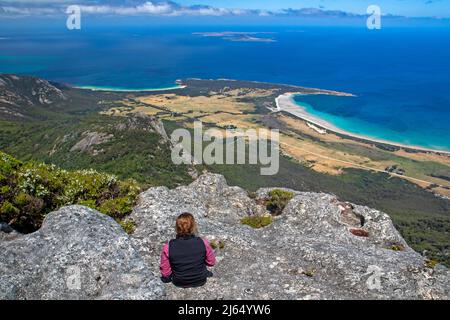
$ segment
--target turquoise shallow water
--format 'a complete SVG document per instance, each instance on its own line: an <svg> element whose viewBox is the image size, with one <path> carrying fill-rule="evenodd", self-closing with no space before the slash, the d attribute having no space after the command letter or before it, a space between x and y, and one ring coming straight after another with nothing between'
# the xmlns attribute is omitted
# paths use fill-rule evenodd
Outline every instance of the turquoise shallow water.
<svg viewBox="0 0 450 320"><path fill-rule="evenodd" d="M331 27L235 26L193 26L189 27L171 26L117 26L99 27L87 26L80 32L68 32L63 28L40 30L36 26L26 30L0 29L0 49L0 72L9 73L30 74L54 81L80 86L126 90L172 88L178 78L222 78L291 84L353 93L358 97L303 96L299 101L307 104L308 111L347 131L385 140L436 149L450 150L450 32L449 28L385 28L374 33L364 28ZM209 32L213 31L244 31L271 32L275 42L251 42L229 41L220 38L196 36L194 32Z"/></svg>
<svg viewBox="0 0 450 320"><path fill-rule="evenodd" d="M381 106L370 108L374 112L367 117L361 114L353 115L353 111L357 113L371 112L364 107L364 103L361 98L355 97L347 97L323 95L296 95L293 100L298 106L303 108L310 114L325 120L338 128L354 134L362 135L371 138L380 139L407 145L416 146L439 150L450 151L450 138L448 132L426 121L420 121L420 116L415 116L411 120L411 114L405 114L404 119L396 113L390 115L389 109L385 109ZM378 116L378 121L368 121L362 119L377 119ZM330 112L325 112L320 110L333 110ZM420 126L420 130L417 130L417 126Z"/></svg>

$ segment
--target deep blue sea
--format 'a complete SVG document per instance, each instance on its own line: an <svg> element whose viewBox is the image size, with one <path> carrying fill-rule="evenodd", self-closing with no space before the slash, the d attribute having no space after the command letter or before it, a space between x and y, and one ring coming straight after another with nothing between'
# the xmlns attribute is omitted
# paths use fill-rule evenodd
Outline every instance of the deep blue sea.
<svg viewBox="0 0 450 320"><path fill-rule="evenodd" d="M391 141L450 151L450 30L443 28L384 28L378 31L370 31L361 27L241 27L170 27L140 26L131 27L97 27L79 31L0 30L0 72L36 75L51 80L79 86L92 86L134 89L172 87L176 79L192 77L201 78L223 78L291 84L349 92L358 97L301 96L296 98L312 113L321 116L344 130ZM244 42L192 35L195 31L261 31L274 33L260 36L273 37L277 42Z"/></svg>

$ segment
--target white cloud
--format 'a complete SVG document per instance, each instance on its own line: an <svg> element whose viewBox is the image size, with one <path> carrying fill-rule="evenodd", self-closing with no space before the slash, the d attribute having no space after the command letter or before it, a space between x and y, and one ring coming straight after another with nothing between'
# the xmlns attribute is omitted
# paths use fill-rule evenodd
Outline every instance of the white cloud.
<svg viewBox="0 0 450 320"><path fill-rule="evenodd" d="M108 15L131 16L141 15L154 16L258 16L262 17L273 16L316 17L336 18L341 17L353 17L358 16L342 11L332 11L314 8L290 9L282 9L278 11L258 10L253 10L237 8L233 9L216 7L203 5L183 6L169 0L0 0L0 15L3 17L50 15L65 15L66 9L68 5L79 4L83 14L94 15Z"/></svg>
<svg viewBox="0 0 450 320"><path fill-rule="evenodd" d="M173 2L159 2L145 1L147 2L134 6L120 6L98 5L81 5L82 13L95 14L129 15L154 15L177 16L184 15L213 16L238 15L245 15L250 13L250 10L240 9L229 9L206 6L181 6Z"/></svg>
<svg viewBox="0 0 450 320"><path fill-rule="evenodd" d="M35 7L23 7L3 6L5 7L0 7L0 14L13 15L50 15L58 13L59 10L53 9L55 8Z"/></svg>
<svg viewBox="0 0 450 320"><path fill-rule="evenodd" d="M175 11L174 6L169 3L154 3L149 1L137 6L119 6L97 5L84 5L80 6L83 13L94 14L102 14L125 15L136 15L140 14L159 15L166 15L171 14Z"/></svg>
<svg viewBox="0 0 450 320"><path fill-rule="evenodd" d="M148 15L171 16L189 15L208 16L242 15L255 14L253 10L237 9L228 9L209 6L198 5L194 6L182 6L174 2L168 1L164 2L150 1L115 1L114 4L97 4L92 4L93 1L89 2L82 0L77 2L79 3L82 13L88 14L105 15ZM66 5L74 4L75 0L47 0L30 2L29 0L17 1L14 4L10 1L0 0L0 13L14 15L35 15L64 13Z"/></svg>

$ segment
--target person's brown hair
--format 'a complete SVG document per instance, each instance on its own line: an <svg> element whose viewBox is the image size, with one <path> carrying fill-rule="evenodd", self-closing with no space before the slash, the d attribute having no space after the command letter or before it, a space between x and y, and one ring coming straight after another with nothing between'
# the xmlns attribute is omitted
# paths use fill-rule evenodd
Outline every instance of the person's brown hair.
<svg viewBox="0 0 450 320"><path fill-rule="evenodd" d="M177 236L195 235L197 233L197 229L196 222L194 216L190 213L185 212L178 216L176 220L176 224L175 228Z"/></svg>

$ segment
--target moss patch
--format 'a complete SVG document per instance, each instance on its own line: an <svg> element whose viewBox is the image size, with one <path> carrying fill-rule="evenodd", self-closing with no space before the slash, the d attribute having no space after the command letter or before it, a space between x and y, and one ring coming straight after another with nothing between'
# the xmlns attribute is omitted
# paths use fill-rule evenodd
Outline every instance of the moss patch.
<svg viewBox="0 0 450 320"><path fill-rule="evenodd" d="M394 244L390 246L389 249L395 251L404 251L405 249L405 247L403 245L399 244Z"/></svg>
<svg viewBox="0 0 450 320"><path fill-rule="evenodd" d="M118 222L122 227L126 233L130 235L133 234L136 228L136 226L134 220L127 218Z"/></svg>
<svg viewBox="0 0 450 320"><path fill-rule="evenodd" d="M225 242L222 240L212 240L208 243L210 243L211 248L215 250L217 249L221 249L221 250L225 248Z"/></svg>
<svg viewBox="0 0 450 320"><path fill-rule="evenodd" d="M253 228L257 229L265 227L269 225L273 222L273 218L271 215L267 215L261 216L256 215L254 216L248 216L241 219L241 223L245 225L247 225Z"/></svg>
<svg viewBox="0 0 450 320"><path fill-rule="evenodd" d="M316 275L317 269L313 267L302 271L301 274L302 274L308 277L314 277L315 273Z"/></svg>

